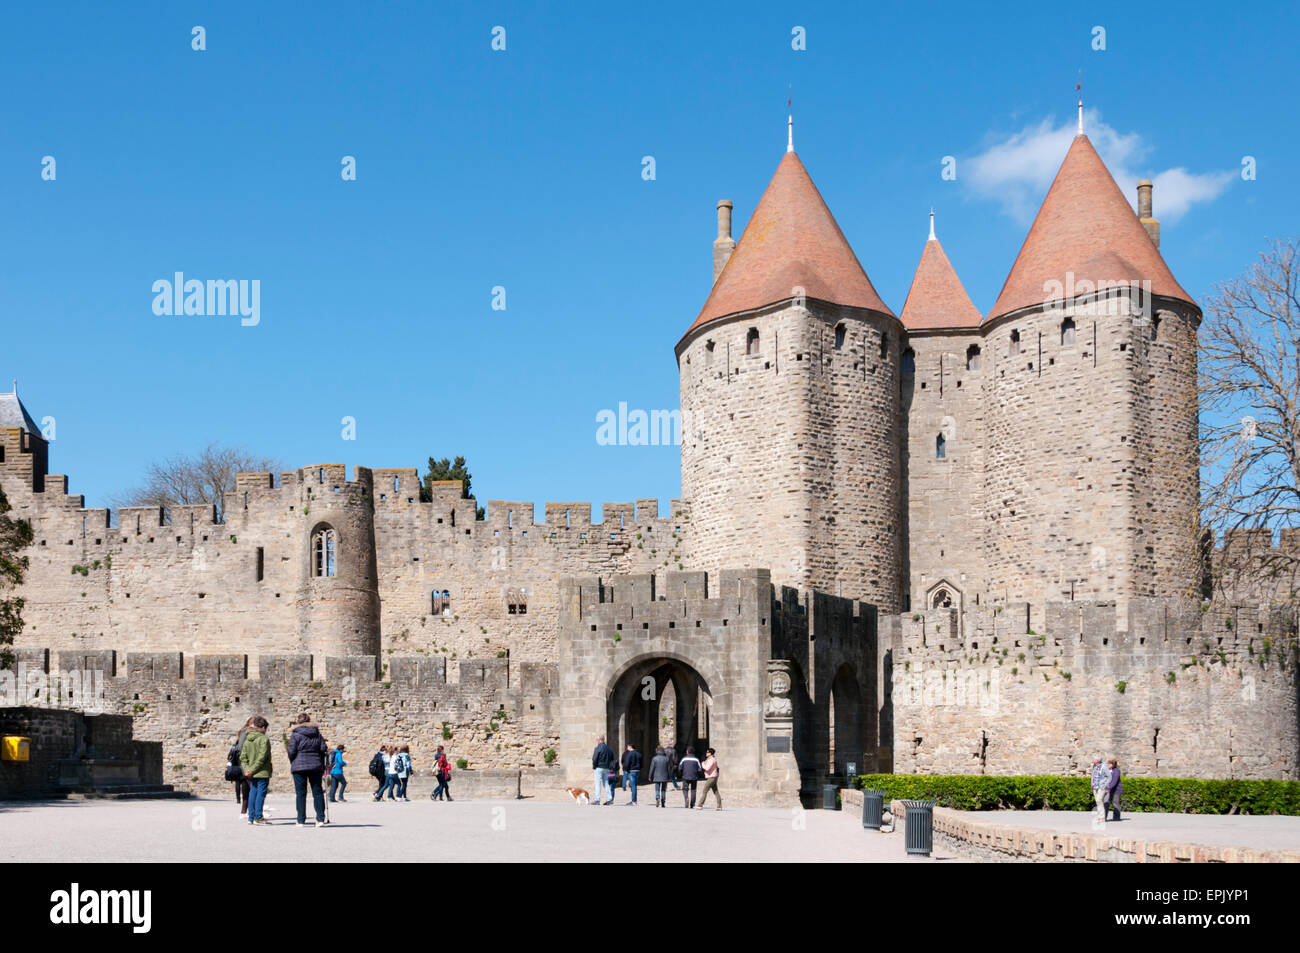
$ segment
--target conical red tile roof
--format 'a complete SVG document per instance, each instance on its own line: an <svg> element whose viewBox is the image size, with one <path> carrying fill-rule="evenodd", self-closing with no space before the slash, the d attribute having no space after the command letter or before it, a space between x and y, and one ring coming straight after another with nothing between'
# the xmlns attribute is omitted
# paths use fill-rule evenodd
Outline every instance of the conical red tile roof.
<svg viewBox="0 0 1300 953"><path fill-rule="evenodd" d="M870 309L893 316L893 312L881 300L796 153L786 152L697 319L686 334L715 319L790 298L800 286L806 296L841 305Z"/></svg>
<svg viewBox="0 0 1300 953"><path fill-rule="evenodd" d="M1072 272L1075 284L1084 279L1090 282L1151 281L1151 292L1196 304L1178 283L1086 135L1076 136L1049 190L988 319L1046 302L1050 281L1067 285L1066 274Z"/></svg>
<svg viewBox="0 0 1300 953"><path fill-rule="evenodd" d="M937 239L931 238L926 243L903 308L901 320L907 329L913 330L979 327L981 316L969 297Z"/></svg>

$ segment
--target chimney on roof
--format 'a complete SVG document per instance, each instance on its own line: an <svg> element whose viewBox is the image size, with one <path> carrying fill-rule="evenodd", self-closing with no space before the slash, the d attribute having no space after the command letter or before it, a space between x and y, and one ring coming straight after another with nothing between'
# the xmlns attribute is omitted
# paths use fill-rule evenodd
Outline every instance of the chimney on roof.
<svg viewBox="0 0 1300 953"><path fill-rule="evenodd" d="M713 280L715 284L735 248L735 242L731 236L731 224L733 204L731 200L722 200L717 203L718 234L713 245Z"/></svg>
<svg viewBox="0 0 1300 953"><path fill-rule="evenodd" d="M1160 223L1152 217L1152 202L1153 184L1151 180L1143 180L1138 183L1138 216L1140 221L1153 243L1158 250L1160 243Z"/></svg>

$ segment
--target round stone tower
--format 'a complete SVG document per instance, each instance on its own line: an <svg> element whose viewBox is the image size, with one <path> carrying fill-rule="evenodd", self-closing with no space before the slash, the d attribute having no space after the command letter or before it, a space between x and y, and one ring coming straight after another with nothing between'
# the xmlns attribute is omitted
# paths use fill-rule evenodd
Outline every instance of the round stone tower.
<svg viewBox="0 0 1300 953"><path fill-rule="evenodd" d="M1158 226L1150 216L1149 193L1141 196L1146 222L1139 220L1085 135L1076 136L983 329L991 365L986 372L986 483L983 509L988 527L988 585L992 598L1029 602L1036 615L1046 601L1117 599L1121 624L1131 596L1190 596L1198 586L1196 335L1200 311L1172 275L1158 250Z"/></svg>
<svg viewBox="0 0 1300 953"><path fill-rule="evenodd" d="M324 677L326 657L372 655L378 658L380 649L380 613L374 528L373 485L371 470L356 466L354 480L348 482L344 465L326 464L297 470L300 521L298 534L299 584L296 602L299 636L305 651L312 653L315 676Z"/></svg>
<svg viewBox="0 0 1300 953"><path fill-rule="evenodd" d="M730 248L730 202L719 204L719 238L714 244L715 284L705 307L676 348L681 383L683 495L692 505L691 561L706 570L747 567L770 568L774 583L808 587L869 601L888 613L899 609L902 555L899 408L901 323L880 299L795 152L786 153L738 243Z"/></svg>

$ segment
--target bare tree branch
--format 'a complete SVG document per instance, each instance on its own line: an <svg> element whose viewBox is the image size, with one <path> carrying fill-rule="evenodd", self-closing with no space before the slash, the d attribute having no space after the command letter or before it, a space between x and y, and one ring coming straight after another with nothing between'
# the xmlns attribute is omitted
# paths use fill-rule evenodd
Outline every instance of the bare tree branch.
<svg viewBox="0 0 1300 953"><path fill-rule="evenodd" d="M1292 600L1300 587L1300 353L1300 242L1294 239L1274 240L1245 274L1220 285L1211 299L1199 334L1200 424L1203 523L1225 537L1225 545L1213 569L1217 587ZM1282 531L1281 546L1271 545L1274 531Z"/></svg>
<svg viewBox="0 0 1300 953"><path fill-rule="evenodd" d="M154 506L168 508L180 505L210 504L216 506L218 519L224 519L225 495L234 491L236 475L241 472L277 472L283 468L278 460L255 456L242 448L222 446L214 443L195 455L180 454L159 463L150 464L141 483L112 498L111 503L116 509L125 506Z"/></svg>

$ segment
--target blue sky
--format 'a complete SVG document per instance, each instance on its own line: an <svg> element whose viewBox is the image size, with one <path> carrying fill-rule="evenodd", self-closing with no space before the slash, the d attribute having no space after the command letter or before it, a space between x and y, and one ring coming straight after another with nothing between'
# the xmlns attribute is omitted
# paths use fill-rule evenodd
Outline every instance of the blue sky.
<svg viewBox="0 0 1300 953"><path fill-rule="evenodd" d="M279 458L290 468L317 462L422 467L429 454L468 456L478 498L596 502L680 494L678 448L598 446L595 415L604 408L676 408L680 400L673 348L709 292L716 200L733 199L738 236L784 151L787 86L794 84L796 148L884 300L899 313L936 207L939 237L979 310L991 307L1073 130L1075 74L1083 68L1089 130L1128 195L1136 177L1155 175L1163 253L1182 284L1203 302L1216 282L1241 273L1270 238L1295 233L1300 146L1290 110L1296 10L1186 3L1045 5L755 4L727 5L477 4L10 4L0 20L0 316L4 330L0 380L16 377L30 412L57 420L51 466L94 506L135 481L149 461L221 441ZM238 318L154 315L152 283L179 270L191 278L260 280L260 324L242 328ZM340 179L342 156L356 156L357 181ZM942 156L957 157L957 180L941 181ZM1242 156L1256 157L1257 180L1241 180ZM191 50L192 26L205 27L207 50ZM506 51L491 50L493 26L505 27ZM356 418L356 441L342 440L342 417ZM506 288L506 310L491 310L493 287ZM57 179L42 180L42 157L54 156ZM792 50L793 27L805 27L807 50ZM1106 50L1093 51L1094 26L1105 27ZM655 157L655 180L641 178L645 155Z"/></svg>

